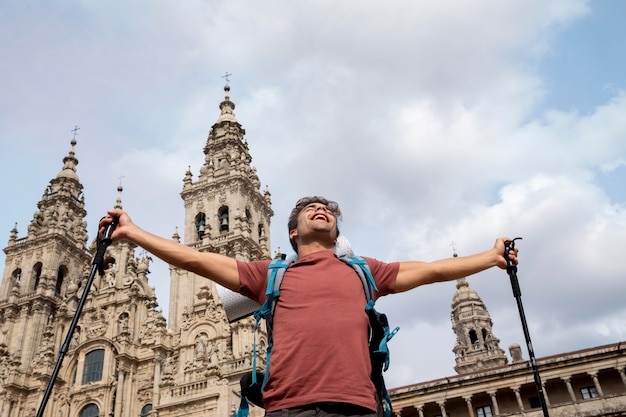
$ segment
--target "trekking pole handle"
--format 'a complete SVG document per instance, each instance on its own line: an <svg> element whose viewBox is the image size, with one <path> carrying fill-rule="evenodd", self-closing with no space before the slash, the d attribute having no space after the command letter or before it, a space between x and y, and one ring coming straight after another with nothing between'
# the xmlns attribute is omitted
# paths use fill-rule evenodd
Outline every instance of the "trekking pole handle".
<svg viewBox="0 0 626 417"><path fill-rule="evenodd" d="M104 275L104 256L107 248L112 242L112 234L119 222L118 217L113 217L111 222L105 228L99 241L98 241L96 254L93 260L92 265L96 265L98 267L98 271L101 276Z"/></svg>
<svg viewBox="0 0 626 417"><path fill-rule="evenodd" d="M507 272L510 278L513 294L515 298L519 300L521 297L521 290L519 286L519 282L517 278L517 267L514 262L514 261L509 258L509 252L515 249L515 240L521 240L521 237L518 237L512 240L508 240L504 242L505 248L503 255L507 263Z"/></svg>
<svg viewBox="0 0 626 417"><path fill-rule="evenodd" d="M517 271L517 267L513 261L509 257L510 250L511 251L515 249L515 240L520 240L523 238L519 237L517 237L512 240L508 240L504 242L505 250L504 248L504 253L503 255L507 263L507 272L512 273L510 272L515 272Z"/></svg>
<svg viewBox="0 0 626 417"><path fill-rule="evenodd" d="M101 238L101 242L107 245L109 245L112 241L112 234L117 225L118 225L119 219L118 217L112 217L112 221L105 228Z"/></svg>

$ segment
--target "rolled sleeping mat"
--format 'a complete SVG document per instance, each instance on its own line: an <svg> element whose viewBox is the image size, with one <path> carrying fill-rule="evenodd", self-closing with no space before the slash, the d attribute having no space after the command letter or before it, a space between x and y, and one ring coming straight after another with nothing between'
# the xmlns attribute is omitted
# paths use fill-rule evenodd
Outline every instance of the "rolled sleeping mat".
<svg viewBox="0 0 626 417"><path fill-rule="evenodd" d="M222 302L229 322L232 323L249 316L253 314L260 306L258 303L249 298L231 290L219 285L216 285L218 294ZM339 236L336 245L333 249L337 256L355 256L348 240L343 236ZM298 259L296 255L293 255L294 259Z"/></svg>

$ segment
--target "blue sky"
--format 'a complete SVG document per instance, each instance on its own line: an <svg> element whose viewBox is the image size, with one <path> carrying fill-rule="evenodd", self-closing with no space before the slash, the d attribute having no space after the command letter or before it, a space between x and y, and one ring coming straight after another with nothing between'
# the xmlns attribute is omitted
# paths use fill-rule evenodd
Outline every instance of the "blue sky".
<svg viewBox="0 0 626 417"><path fill-rule="evenodd" d="M623 39L622 18L626 12L626 4L619 1L596 1L591 4L591 9L586 16L555 36L552 50L538 65L539 70L543 73L549 88L546 95L546 107L556 107L564 110L575 109L583 113L591 112L597 106L607 101L618 91L623 90L626 83L626 75L623 70L626 65L626 58L623 54Z"/></svg>
<svg viewBox="0 0 626 417"><path fill-rule="evenodd" d="M60 171L76 124L80 127L77 146L78 174L85 188L88 229L93 238L97 219L115 203L120 176L124 187L123 204L137 223L155 233L169 237L183 222L182 180L189 165L197 178L207 134L218 116L227 71L237 118L244 128L262 188L269 187L275 213L270 231L273 251L289 249L285 223L290 208L301 195L322 194L339 202L345 215L341 228L357 253L385 260L432 260L452 255L453 240L459 256L488 249L497 236L521 236L520 286L536 354L542 356L626 340L625 273L620 250L626 246L626 117L626 30L621 22L626 6L624 2L569 0L488 2L479 0L430 2L316 1L114 1L69 0L56 2L8 0L0 4L0 117L2 214L0 225L7 241L15 223L22 238L48 182ZM393 340L388 386L397 386L454 374L453 335L448 317L455 283L443 283L380 300L381 308L401 330ZM506 272L491 270L468 279L489 308L502 349L524 340ZM155 259L149 276L166 315L169 289L167 266Z"/></svg>

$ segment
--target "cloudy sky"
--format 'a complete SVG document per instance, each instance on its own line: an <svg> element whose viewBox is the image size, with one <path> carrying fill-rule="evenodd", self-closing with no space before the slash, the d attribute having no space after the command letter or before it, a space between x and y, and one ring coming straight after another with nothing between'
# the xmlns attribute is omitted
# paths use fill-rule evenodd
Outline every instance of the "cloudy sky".
<svg viewBox="0 0 626 417"><path fill-rule="evenodd" d="M626 3L620 0L402 1L268 1L152 0L94 2L90 0L42 1L7 0L0 3L0 192L3 200L0 227L7 241L15 222L22 238L48 182L61 170L76 124L80 127L76 149L79 177L84 184L90 236L95 237L97 220L114 204L121 176L124 206L139 225L166 238L183 225L182 180L188 165L197 177L208 132L217 118L227 71L238 120L243 126L263 189L269 186L275 213L271 230L273 251L289 249L285 219L294 202L302 195L320 194L339 201L345 214L341 228L357 253L385 260L433 260L457 253L461 256L489 249L497 236L521 237L519 278L534 348L538 357L626 340L626 277L622 251L626 246L626 53ZM386 380L393 387L455 374L450 311L455 282L434 285L380 300L380 307L401 330L391 343L392 364ZM518 312L506 272L492 269L468 280L489 308L502 349L519 342L527 356ZM150 280L167 315L168 277L166 264L154 261Z"/></svg>

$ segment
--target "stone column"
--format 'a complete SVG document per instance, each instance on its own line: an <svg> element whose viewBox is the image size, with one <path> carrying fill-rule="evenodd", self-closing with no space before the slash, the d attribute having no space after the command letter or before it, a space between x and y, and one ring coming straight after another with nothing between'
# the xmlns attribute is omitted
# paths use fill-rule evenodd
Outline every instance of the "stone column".
<svg viewBox="0 0 626 417"><path fill-rule="evenodd" d="M139 327L141 324L137 314L137 303L132 303L131 308L130 318L132 318L132 323L133 324L128 327L132 328L131 340L135 342L139 342Z"/></svg>
<svg viewBox="0 0 626 417"><path fill-rule="evenodd" d="M127 382L125 383L124 398L128 400L125 401L121 416L130 417L136 417L131 414L133 401L132 390L132 382L134 375L133 368L129 366L127 372Z"/></svg>
<svg viewBox="0 0 626 417"><path fill-rule="evenodd" d="M623 368L618 370L619 373L623 383L626 388L626 377L625 368Z"/></svg>
<svg viewBox="0 0 626 417"><path fill-rule="evenodd" d="M12 405L12 401L7 395L0 408L1 412L1 417L9 417L11 411Z"/></svg>
<svg viewBox="0 0 626 417"><path fill-rule="evenodd" d="M598 375L597 371L595 372L588 372L588 374L592 377L595 387L600 398L603 398L604 396L603 392L598 379L597 375Z"/></svg>
<svg viewBox="0 0 626 417"><path fill-rule="evenodd" d="M471 397L471 396L469 397L463 397L466 402L466 403L468 410L469 417L476 417L474 411L472 404Z"/></svg>
<svg viewBox="0 0 626 417"><path fill-rule="evenodd" d="M152 404L154 409L160 402L160 391L159 387L161 376L161 359L162 359L160 355L156 355L155 358L154 376L153 383L153 400Z"/></svg>
<svg viewBox="0 0 626 417"><path fill-rule="evenodd" d="M571 380L570 377L563 377L562 379L565 383L570 396L571 400L573 403L576 402L576 397L571 384Z"/></svg>
<svg viewBox="0 0 626 417"><path fill-rule="evenodd" d="M497 416L498 415L500 414L498 403L497 404L496 392L492 391L491 392L487 392L491 398L493 409L493 414Z"/></svg>
<svg viewBox="0 0 626 417"><path fill-rule="evenodd" d="M524 412L524 408L523 401L520 394L520 388L518 387L514 387L516 388L513 388L518 405L519 408L522 413Z"/></svg>
<svg viewBox="0 0 626 417"><path fill-rule="evenodd" d="M445 407L445 400L443 401L438 401L437 404L438 404L440 408L441 414L442 417L447 417L447 413Z"/></svg>
<svg viewBox="0 0 626 417"><path fill-rule="evenodd" d="M23 349L24 335L26 335L26 324L29 310L29 306L22 306L19 312L19 320L16 320L17 328L17 337L14 337L13 347L10 351L16 352L20 352L20 356L23 367L27 361L24 360Z"/></svg>
<svg viewBox="0 0 626 417"><path fill-rule="evenodd" d="M423 408L422 406L416 406L416 408L418 412L418 417L424 417Z"/></svg>
<svg viewBox="0 0 626 417"><path fill-rule="evenodd" d="M124 392L125 379L125 375L126 371L123 367L119 366L118 371L118 378L116 390L116 398L114 408L114 416L121 416L121 412L123 404L124 398L123 392Z"/></svg>
<svg viewBox="0 0 626 417"><path fill-rule="evenodd" d="M542 381L542 384L541 384L544 395L545 402L547 407L551 406L548 394L545 387L545 382Z"/></svg>
<svg viewBox="0 0 626 417"><path fill-rule="evenodd" d="M6 396L8 397L5 397L4 405L2 407L2 417L9 417L11 414L15 405L15 401L10 397Z"/></svg>
<svg viewBox="0 0 626 417"><path fill-rule="evenodd" d="M46 322L44 324L43 316L45 313L45 306L39 299L33 302L28 328L32 330L28 333L21 333L25 336L26 342L22 349L23 354L22 359L23 362L27 361L30 364L33 358L37 357L38 349L44 347L43 344L42 336L45 331Z"/></svg>

